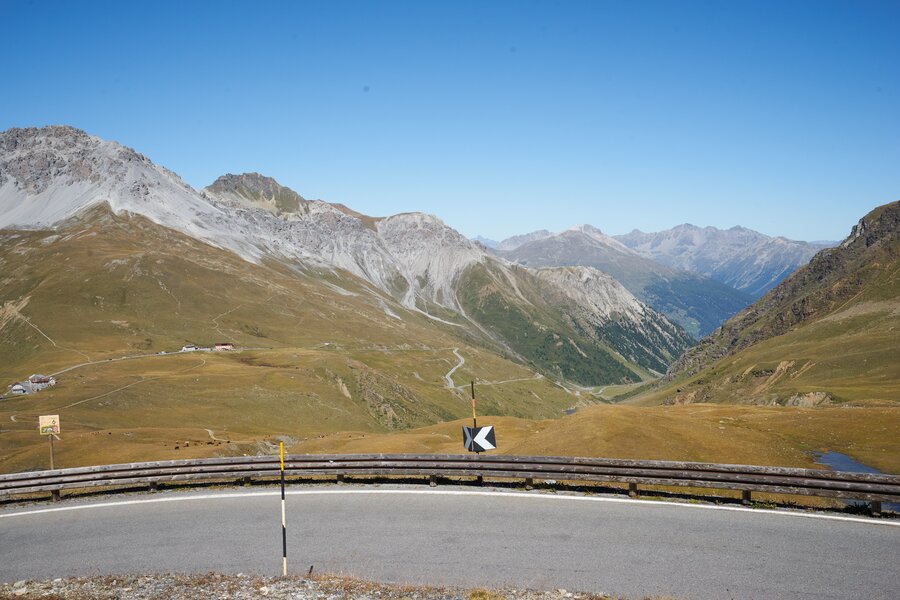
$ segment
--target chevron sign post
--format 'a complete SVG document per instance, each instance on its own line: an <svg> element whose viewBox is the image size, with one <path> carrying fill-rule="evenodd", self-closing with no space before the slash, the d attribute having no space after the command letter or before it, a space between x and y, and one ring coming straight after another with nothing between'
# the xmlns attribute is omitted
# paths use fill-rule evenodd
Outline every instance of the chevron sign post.
<svg viewBox="0 0 900 600"><path fill-rule="evenodd" d="M472 428L463 426L464 446L468 451L477 453L491 450L496 448L496 440L493 426L473 427Z"/></svg>
<svg viewBox="0 0 900 600"><path fill-rule="evenodd" d="M475 383L473 379L471 383L471 393L473 424L471 428L463 426L464 446L466 450L478 453L496 448L496 441L493 426L477 427L475 389Z"/></svg>

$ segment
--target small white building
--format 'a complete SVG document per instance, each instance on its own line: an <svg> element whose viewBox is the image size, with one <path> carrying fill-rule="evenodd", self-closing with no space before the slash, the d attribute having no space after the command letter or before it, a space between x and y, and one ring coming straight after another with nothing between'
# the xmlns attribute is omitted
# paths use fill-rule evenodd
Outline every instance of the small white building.
<svg viewBox="0 0 900 600"><path fill-rule="evenodd" d="M9 393L12 395L22 395L27 394L31 392L30 385L27 389L22 383L16 383L9 388Z"/></svg>
<svg viewBox="0 0 900 600"><path fill-rule="evenodd" d="M183 346L181 350L183 352L191 352L198 351L199 348L196 345L190 344Z"/></svg>
<svg viewBox="0 0 900 600"><path fill-rule="evenodd" d="M32 374L26 382L31 384L32 391L39 391L53 386L56 384L56 380L51 376L47 376L39 374Z"/></svg>

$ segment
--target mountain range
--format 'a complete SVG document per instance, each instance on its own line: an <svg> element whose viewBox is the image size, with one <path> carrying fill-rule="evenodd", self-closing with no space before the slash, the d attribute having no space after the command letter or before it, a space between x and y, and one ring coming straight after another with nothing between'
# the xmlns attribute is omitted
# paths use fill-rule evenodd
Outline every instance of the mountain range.
<svg viewBox="0 0 900 600"><path fill-rule="evenodd" d="M616 236L617 240L638 253L670 267L703 275L749 294L755 299L774 287L801 266L806 264L820 250L838 244L829 242L807 242L790 240L783 237L771 237L744 227L736 226L726 230L709 227L700 228L689 224L683 224L668 230L654 233L646 233L636 230L626 235Z"/></svg>
<svg viewBox="0 0 900 600"><path fill-rule="evenodd" d="M106 206L116 220L132 216L234 254L253 266L276 265L342 295L361 294L376 311L401 322L416 314L463 339L552 377L584 385L633 382L663 371L693 340L661 314L637 300L615 280L590 268L550 271L519 268L493 256L433 216L414 212L381 218L364 216L342 205L307 199L260 174L224 175L200 192L137 152L70 127L61 126L38 129L12 129L0 134L0 226L12 230L61 230L83 226L87 215L110 218L96 207ZM16 304L33 295L34 289L6 288L2 302ZM16 360L3 361L12 369Z"/></svg>

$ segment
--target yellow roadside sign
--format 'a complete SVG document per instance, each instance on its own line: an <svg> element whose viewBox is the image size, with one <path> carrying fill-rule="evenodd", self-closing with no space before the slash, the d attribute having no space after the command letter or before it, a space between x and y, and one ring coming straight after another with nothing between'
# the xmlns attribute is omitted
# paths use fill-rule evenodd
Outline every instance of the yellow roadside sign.
<svg viewBox="0 0 900 600"><path fill-rule="evenodd" d="M60 432L60 424L59 415L44 415L39 417L39 432L43 435L58 435Z"/></svg>

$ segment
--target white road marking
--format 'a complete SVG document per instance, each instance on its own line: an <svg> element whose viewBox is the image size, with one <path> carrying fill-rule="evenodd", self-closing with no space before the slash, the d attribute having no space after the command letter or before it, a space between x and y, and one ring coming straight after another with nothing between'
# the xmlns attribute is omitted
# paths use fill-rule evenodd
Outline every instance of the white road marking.
<svg viewBox="0 0 900 600"><path fill-rule="evenodd" d="M630 503L665 507L716 510L839 521L894 527L900 527L900 521L894 521L855 517L730 506L695 504L626 498L586 496L554 495L538 492L510 492L488 491L448 490L358 489L347 490L287 490L286 495L359 495L368 494L474 496L526 499L612 503ZM177 496L87 504L40 509L0 514L0 519L70 511L157 503L279 496L281 491L267 491L265 492L250 492Z"/></svg>

